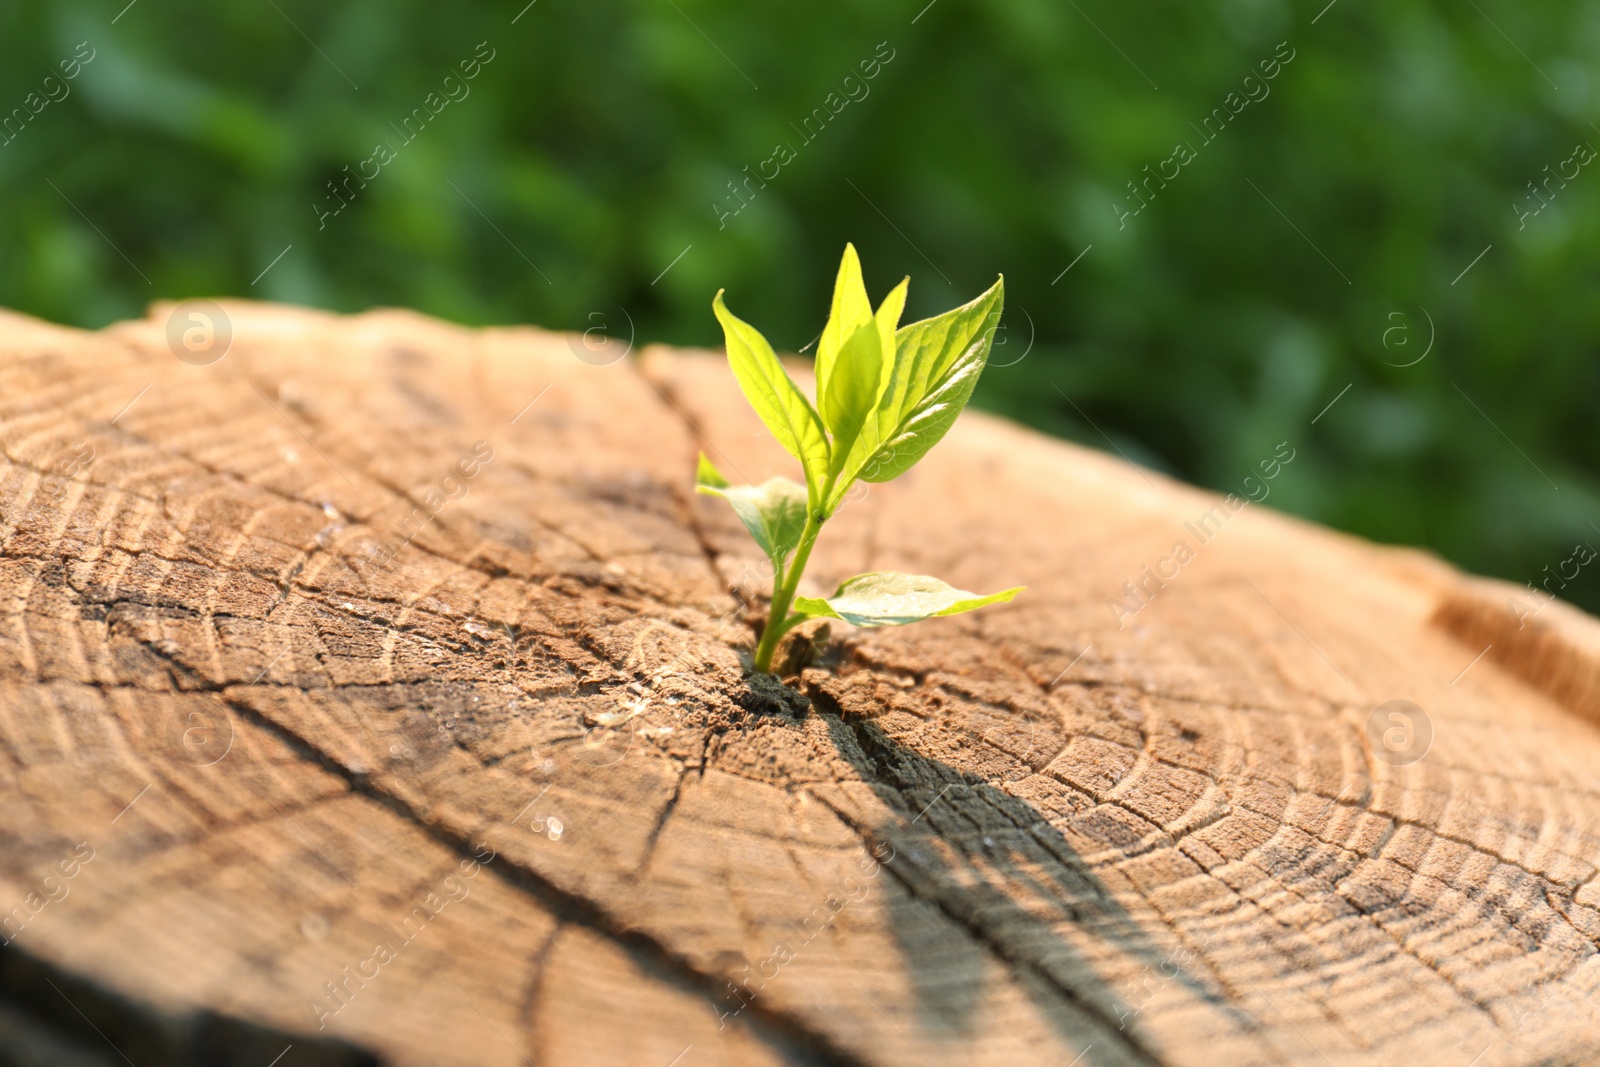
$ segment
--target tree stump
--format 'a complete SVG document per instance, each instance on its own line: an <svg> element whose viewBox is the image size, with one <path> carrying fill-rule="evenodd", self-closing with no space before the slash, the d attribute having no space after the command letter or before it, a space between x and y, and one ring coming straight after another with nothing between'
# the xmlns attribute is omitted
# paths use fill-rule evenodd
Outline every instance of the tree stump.
<svg viewBox="0 0 1600 1067"><path fill-rule="evenodd" d="M910 476L851 499L823 535L808 575L812 595L869 568L936 574L965 589L1030 586L1013 604L901 630L834 631L798 649L789 686L749 675L742 659L763 613L758 553L723 503L690 493L698 448L741 481L795 470L753 417L720 356L656 349L604 366L571 339L530 329L465 330L399 310L348 316L234 302L229 352L207 367L173 358L166 307L94 334L0 316L0 694L0 1064L833 1065L1512 1065L1596 1061L1600 856L1600 625L1516 587L1468 578L1424 554L1369 545L972 412ZM1312 463L1309 426L1283 448Z"/></svg>

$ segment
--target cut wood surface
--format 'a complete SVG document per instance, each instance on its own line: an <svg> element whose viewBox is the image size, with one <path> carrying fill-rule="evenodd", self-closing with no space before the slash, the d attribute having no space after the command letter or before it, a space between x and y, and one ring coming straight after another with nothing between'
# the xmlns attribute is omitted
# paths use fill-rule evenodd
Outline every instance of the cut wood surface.
<svg viewBox="0 0 1600 1067"><path fill-rule="evenodd" d="M751 414L720 356L658 349L598 367L563 337L529 329L465 330L399 310L349 316L232 302L233 348L210 367L181 363L166 346L168 306L93 334L0 315L0 1064L781 1065L1510 1065L1596 1062L1600 929L1600 624L1558 603L1522 618L1506 601L1525 589L1466 577L1422 553L1374 546L971 412L911 475L852 498L824 532L802 591L815 596L870 568L934 574L968 590L1029 586L1014 603L899 630L831 630L786 688L742 668L763 608L759 554L724 503L690 493L697 449L741 482L796 470ZM1289 428L1279 485L1316 460L1310 427ZM1387 717L1395 699L1427 715Z"/></svg>

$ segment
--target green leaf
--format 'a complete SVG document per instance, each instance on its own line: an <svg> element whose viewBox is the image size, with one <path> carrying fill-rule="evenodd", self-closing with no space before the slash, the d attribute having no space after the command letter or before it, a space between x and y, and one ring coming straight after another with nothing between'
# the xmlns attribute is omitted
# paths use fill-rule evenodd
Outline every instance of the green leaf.
<svg viewBox="0 0 1600 1067"><path fill-rule="evenodd" d="M723 291L719 290L713 301L713 310L723 327L730 364L745 396L777 441L802 463L811 492L819 492L829 467L830 449L822 422L810 403L790 379L765 338L754 328L730 313L723 303Z"/></svg>
<svg viewBox="0 0 1600 1067"><path fill-rule="evenodd" d="M718 471L702 451L699 455L697 467L697 490L703 492L710 493L714 490L727 489L731 483Z"/></svg>
<svg viewBox="0 0 1600 1067"><path fill-rule="evenodd" d="M852 453L853 447L879 404L892 378L896 328L905 303L909 281L907 277L889 293L869 323L863 324L841 349L830 382L832 420L827 425L833 436L832 473L838 474ZM842 489L849 489L847 482L835 490L835 497L842 498Z"/></svg>
<svg viewBox="0 0 1600 1067"><path fill-rule="evenodd" d="M871 319L856 330L840 349L830 376L822 409L826 412L825 423L832 435L833 463L842 463L859 434L864 423L878 402L884 364L881 333Z"/></svg>
<svg viewBox="0 0 1600 1067"><path fill-rule="evenodd" d="M983 596L954 588L937 578L891 572L873 572L849 578L827 599L797 597L793 603L793 610L806 616L836 618L861 627L901 625L932 617L959 614L999 602L1009 601L1025 587L1018 587Z"/></svg>
<svg viewBox="0 0 1600 1067"><path fill-rule="evenodd" d="M864 285L858 256L853 244L847 244L836 279L830 313L818 343L815 370L819 408L827 425L834 425L828 398L832 372L841 349L863 324L873 320L873 312Z"/></svg>
<svg viewBox="0 0 1600 1067"><path fill-rule="evenodd" d="M789 558L800 542L808 514L806 488L788 479L775 476L758 486L732 486L701 452L697 474L697 492L726 498L737 515L781 575Z"/></svg>
<svg viewBox="0 0 1600 1067"><path fill-rule="evenodd" d="M879 398L892 380L896 349L896 333L908 294L910 276L906 276L884 299L874 316L874 321L879 331L885 361L879 391Z"/></svg>
<svg viewBox="0 0 1600 1067"><path fill-rule="evenodd" d="M892 376L873 415L867 419L846 460L834 463L844 474L835 495L840 495L857 476L871 482L887 482L905 472L944 436L968 401L987 359L1004 303L1003 277L976 300L944 314L898 329Z"/></svg>

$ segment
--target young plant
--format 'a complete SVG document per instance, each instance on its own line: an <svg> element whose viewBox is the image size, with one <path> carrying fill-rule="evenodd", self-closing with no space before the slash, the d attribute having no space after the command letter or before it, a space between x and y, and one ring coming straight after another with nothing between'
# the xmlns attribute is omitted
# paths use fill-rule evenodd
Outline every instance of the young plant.
<svg viewBox="0 0 1600 1067"><path fill-rule="evenodd" d="M1003 277L974 301L933 318L900 327L909 277L896 286L874 312L866 293L856 250L847 244L836 281L830 314L819 340L815 365L817 403L815 407L787 375L770 345L756 329L728 312L719 289L712 307L723 328L729 360L745 396L772 434L802 464L805 486L777 476L757 486L732 486L703 454L699 457L697 490L725 498L771 562L775 573L770 613L754 655L754 668L769 673L778 641L798 624L812 618L838 619L863 627L908 624L928 617L954 615L1013 598L1022 586L983 596L956 589L937 578L877 571L851 577L829 598L796 597L797 586L821 529L857 480L885 483L909 470L944 436L968 401L987 358L1003 305Z"/></svg>

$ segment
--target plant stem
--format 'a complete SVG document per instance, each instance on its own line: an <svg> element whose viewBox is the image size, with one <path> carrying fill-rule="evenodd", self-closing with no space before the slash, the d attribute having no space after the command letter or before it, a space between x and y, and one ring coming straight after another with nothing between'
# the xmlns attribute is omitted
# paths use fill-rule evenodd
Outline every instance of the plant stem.
<svg viewBox="0 0 1600 1067"><path fill-rule="evenodd" d="M754 656L754 669L770 674L772 659L780 639L793 625L789 617L789 610L808 559L821 528L821 522L809 511L800 542L781 583L775 587L768 620Z"/></svg>

